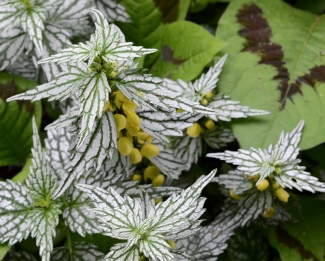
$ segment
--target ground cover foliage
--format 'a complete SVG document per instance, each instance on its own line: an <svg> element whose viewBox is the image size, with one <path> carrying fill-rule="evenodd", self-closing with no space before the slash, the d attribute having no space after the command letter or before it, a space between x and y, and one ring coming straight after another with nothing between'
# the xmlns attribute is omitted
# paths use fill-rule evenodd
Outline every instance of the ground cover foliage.
<svg viewBox="0 0 325 261"><path fill-rule="evenodd" d="M139 261L200 260L270 260L325 260L324 238L325 146L324 124L325 98L325 1L279 0L120 0L3 0L0 5L0 260L64 260L68 261L125 260Z"/></svg>

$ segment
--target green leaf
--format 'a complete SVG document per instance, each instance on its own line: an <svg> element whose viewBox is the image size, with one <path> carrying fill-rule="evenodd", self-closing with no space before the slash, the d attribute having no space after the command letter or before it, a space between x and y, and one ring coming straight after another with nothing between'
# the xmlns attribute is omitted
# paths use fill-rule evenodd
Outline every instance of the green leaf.
<svg viewBox="0 0 325 261"><path fill-rule="evenodd" d="M325 18L295 9L282 1L248 0L236 0L231 2L225 13L219 22L217 37L231 44L223 51L229 55L222 72L218 87L221 91L231 96L232 99L241 101L243 105L247 105L251 108L262 109L272 113L267 116L254 117L254 119L235 121L232 126L234 133L242 148L255 147L265 148L270 144L275 143L281 129L287 131L293 128L301 118L305 120L306 125L300 145L302 149L307 149L325 141L323 112L325 108L325 58L323 48L325 41L323 36L325 32Z"/></svg>
<svg viewBox="0 0 325 261"><path fill-rule="evenodd" d="M12 181L16 182L17 181L24 182L28 176L30 172L30 167L32 163L32 159L30 158L28 158L22 170L12 178Z"/></svg>
<svg viewBox="0 0 325 261"><path fill-rule="evenodd" d="M162 77L166 77L174 79L182 79L186 81L192 80L198 76L204 68L221 49L225 47L225 43L222 41L217 39L211 35L203 27L187 21L179 21L174 23L167 25L161 37L161 41L157 47L161 52L157 60L153 66L151 72L156 75Z"/></svg>
<svg viewBox="0 0 325 261"><path fill-rule="evenodd" d="M0 247L0 260L2 260L10 249L12 247L7 245L7 244L1 244Z"/></svg>
<svg viewBox="0 0 325 261"><path fill-rule="evenodd" d="M325 227L324 218L325 212L324 205L324 201L318 200L314 198L301 197L300 200L301 209L297 210L297 214L294 218L298 219L298 223L283 225L279 227L273 227L268 230L268 235L271 245L279 251L282 261L289 261L293 260L298 261L308 260L317 261L325 261L325 251L324 247L325 241Z"/></svg>
<svg viewBox="0 0 325 261"><path fill-rule="evenodd" d="M24 163L30 152L32 145L32 118L34 114L36 117L38 126L40 125L41 115L41 106L40 102L32 103L29 101L18 101L6 103L6 99L11 96L35 87L36 83L19 77L15 77L1 71L0 76L0 151L1 157L0 162L0 166L19 163Z"/></svg>

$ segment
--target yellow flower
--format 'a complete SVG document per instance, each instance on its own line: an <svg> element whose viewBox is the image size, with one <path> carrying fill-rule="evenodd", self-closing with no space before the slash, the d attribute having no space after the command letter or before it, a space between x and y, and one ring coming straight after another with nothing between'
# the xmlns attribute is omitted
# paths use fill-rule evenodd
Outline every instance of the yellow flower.
<svg viewBox="0 0 325 261"><path fill-rule="evenodd" d="M149 158L150 158L154 157L158 155L160 151L158 147L156 145L150 144L144 144L141 149L141 152L142 156Z"/></svg>
<svg viewBox="0 0 325 261"><path fill-rule="evenodd" d="M142 179L140 174L136 173L132 176L132 180L135 181L141 181L141 179Z"/></svg>
<svg viewBox="0 0 325 261"><path fill-rule="evenodd" d="M275 210L273 206L271 206L269 210L270 211L268 211L265 213L261 215L266 218L270 218L275 214Z"/></svg>
<svg viewBox="0 0 325 261"><path fill-rule="evenodd" d="M234 199L238 200L242 199L242 196L235 194L231 188L229 192L230 194L230 196Z"/></svg>
<svg viewBox="0 0 325 261"><path fill-rule="evenodd" d="M263 191L268 188L269 184L269 181L267 179L263 179L257 186L257 188L258 190Z"/></svg>
<svg viewBox="0 0 325 261"><path fill-rule="evenodd" d="M176 249L176 245L175 241L171 240L167 240L168 245L169 244L172 249Z"/></svg>
<svg viewBox="0 0 325 261"><path fill-rule="evenodd" d="M116 124L116 128L118 132L119 131L125 128L126 128L127 121L124 115L120 114L114 114L114 119Z"/></svg>
<svg viewBox="0 0 325 261"><path fill-rule="evenodd" d="M190 137L195 138L199 136L201 132L201 127L198 123L194 123L192 126L187 128L187 133Z"/></svg>
<svg viewBox="0 0 325 261"><path fill-rule="evenodd" d="M286 203L288 202L288 198L291 196L282 188L280 188L276 190L275 193L276 197L281 201Z"/></svg>
<svg viewBox="0 0 325 261"><path fill-rule="evenodd" d="M208 120L205 124L205 127L209 130L213 129L215 126L215 122L213 120L209 119Z"/></svg>
<svg viewBox="0 0 325 261"><path fill-rule="evenodd" d="M141 121L138 115L133 111L129 111L125 114L127 114L126 121L127 119L128 124L134 128L135 129L139 130L141 128L139 128L141 124Z"/></svg>
<svg viewBox="0 0 325 261"><path fill-rule="evenodd" d="M153 165L152 166L148 166L144 171L144 179L146 182L148 178L152 180L154 180L158 175L159 173L160 175L160 169L157 167Z"/></svg>
<svg viewBox="0 0 325 261"><path fill-rule="evenodd" d="M137 148L133 148L130 154L130 159L131 163L135 164L141 162L142 158L142 156L140 152Z"/></svg>
<svg viewBox="0 0 325 261"><path fill-rule="evenodd" d="M121 154L125 155L129 155L131 152L133 148L133 142L132 138L128 137L120 137L118 140L117 144L118 146L118 150Z"/></svg>
<svg viewBox="0 0 325 261"><path fill-rule="evenodd" d="M158 176L152 180L152 185L155 187L162 186L164 184L165 180L165 176L162 174L158 174Z"/></svg>

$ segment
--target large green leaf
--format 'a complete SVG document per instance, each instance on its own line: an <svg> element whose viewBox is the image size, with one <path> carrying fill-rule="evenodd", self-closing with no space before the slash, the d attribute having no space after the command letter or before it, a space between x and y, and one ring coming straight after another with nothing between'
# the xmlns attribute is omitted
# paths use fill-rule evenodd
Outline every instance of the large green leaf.
<svg viewBox="0 0 325 261"><path fill-rule="evenodd" d="M24 163L27 157L30 153L30 150L32 146L32 118L35 114L39 126L40 123L41 113L41 106L40 102L20 101L6 102L7 98L14 95L35 87L36 83L19 77L15 77L1 71L0 76L0 151L0 166L18 163Z"/></svg>
<svg viewBox="0 0 325 261"><path fill-rule="evenodd" d="M300 198L301 208L294 217L298 219L298 223L283 225L279 227L273 227L269 229L268 234L271 245L279 251L282 261L301 261L305 260L314 261L325 261L325 225L324 218L325 214L324 201L313 199L315 198Z"/></svg>
<svg viewBox="0 0 325 261"><path fill-rule="evenodd" d="M175 0L171 1L159 0L122 0L121 3L125 8L133 23L117 23L126 36L127 40L134 42L136 45L140 45L146 47L155 47L159 41L165 24L179 20L184 20L186 16L189 6L190 0Z"/></svg>
<svg viewBox="0 0 325 261"><path fill-rule="evenodd" d="M231 96L232 99L241 101L243 105L247 105L253 108L271 111L270 115L251 118L250 120L244 120L234 121L232 126L235 135L238 139L242 148L255 147L265 148L271 143L275 143L281 130L290 131L296 126L300 119L304 119L306 123L300 145L302 149L307 149L325 141L325 114L325 58L324 54L325 38L325 18L295 9L280 0L233 0L220 21L217 36L230 44L224 51L230 55L226 62L218 85L221 91Z"/></svg>
<svg viewBox="0 0 325 261"><path fill-rule="evenodd" d="M179 21L166 26L161 38L158 48L161 51L159 57L153 66L151 72L156 75L162 77L166 77L174 79L182 79L186 81L189 81L197 77L205 66L211 61L218 51L225 47L225 43L213 37L210 33L200 26L187 21Z"/></svg>

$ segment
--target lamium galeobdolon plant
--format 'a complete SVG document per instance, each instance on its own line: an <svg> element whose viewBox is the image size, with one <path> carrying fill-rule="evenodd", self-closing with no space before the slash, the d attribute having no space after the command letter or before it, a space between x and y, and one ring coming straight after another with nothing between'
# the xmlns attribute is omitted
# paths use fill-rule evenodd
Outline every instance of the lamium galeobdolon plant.
<svg viewBox="0 0 325 261"><path fill-rule="evenodd" d="M33 119L33 133L32 164L25 184L8 181L0 181L0 242L12 245L29 237L35 238L42 261L53 260L160 260L216 260L219 254L227 247L226 242L233 233L233 229L263 215L266 220L287 220L289 215L283 206L289 195L285 188L324 192L324 185L298 165L298 145L303 123L299 124L293 132L286 135L282 134L279 142L267 150L256 149L214 153L208 155L238 165L238 169L214 178L216 170L199 178L185 190L175 187L164 186L179 178L182 172L189 170L193 163L197 163L205 142L212 150L220 149L235 138L224 123L234 118L263 115L268 112L247 107L216 90L219 75L228 56L223 57L193 82L157 78L139 66L135 59L157 51L126 42L124 34L116 25L108 23L114 20L130 21L122 5L114 1L65 1L9 0L0 4L0 28L7 28L0 35L1 69L22 73L21 65L32 62L33 74L42 84L31 90L11 97L7 101L48 99L68 102L60 104L63 114L46 128L45 148L42 148L35 121ZM204 188L211 180L225 185L234 201L227 201L224 211L209 225L200 227L205 199L199 196ZM97 234L121 240L104 253L96 244L88 243L89 236ZM18 259L35 260L34 256L13 248L7 260ZM96 24L93 34L86 15L92 5L99 9L90 9ZM90 39L84 43L72 44L70 40L75 36L90 35ZM36 69L38 59L43 70ZM74 242L75 233L80 237ZM34 27L26 21L34 21ZM46 77L38 77L44 73Z"/></svg>

